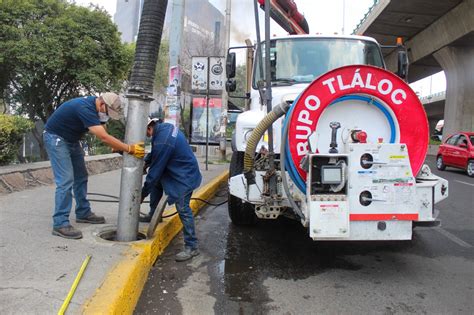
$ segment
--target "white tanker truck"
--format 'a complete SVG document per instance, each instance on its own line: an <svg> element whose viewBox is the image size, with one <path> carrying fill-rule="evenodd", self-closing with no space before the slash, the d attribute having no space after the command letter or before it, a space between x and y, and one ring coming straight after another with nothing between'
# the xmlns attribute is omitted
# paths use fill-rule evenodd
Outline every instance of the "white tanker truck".
<svg viewBox="0 0 474 315"><path fill-rule="evenodd" d="M232 144L233 152L230 167L228 210L232 223L239 225L255 224L259 219L273 219L284 216L300 221L308 230L309 236L314 240L408 240L412 238L412 228L417 225L432 226L440 225L434 205L448 196L448 182L432 173L424 163L427 151L429 134L426 113L416 95L400 77L386 70L380 46L374 39L361 36L318 36L298 35L272 38L270 42L270 55L260 60L270 59L272 110L268 111L264 104L265 92L261 82L266 68L261 66L257 57L253 70L249 109L238 116ZM231 52L226 71L232 76L235 65L235 57ZM406 73L407 65L402 62L407 53L402 50L399 74ZM269 148L268 129L272 130L273 152Z"/></svg>

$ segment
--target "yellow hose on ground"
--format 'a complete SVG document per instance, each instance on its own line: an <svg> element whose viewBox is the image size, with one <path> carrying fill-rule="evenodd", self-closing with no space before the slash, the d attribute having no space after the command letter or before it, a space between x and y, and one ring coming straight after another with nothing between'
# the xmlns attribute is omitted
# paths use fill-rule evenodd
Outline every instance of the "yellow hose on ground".
<svg viewBox="0 0 474 315"><path fill-rule="evenodd" d="M73 283L69 292L60 309L58 312L58 315L63 315L65 312L72 298L86 268L91 258L91 255L87 255Z"/></svg>

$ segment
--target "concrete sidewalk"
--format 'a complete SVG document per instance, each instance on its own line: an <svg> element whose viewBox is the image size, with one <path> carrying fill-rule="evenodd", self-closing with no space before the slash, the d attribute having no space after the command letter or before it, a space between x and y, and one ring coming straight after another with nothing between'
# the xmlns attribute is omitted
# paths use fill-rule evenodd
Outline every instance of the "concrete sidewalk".
<svg viewBox="0 0 474 315"><path fill-rule="evenodd" d="M153 254L147 253L147 259L155 259L179 229L179 219L175 216L160 224L153 240L128 243L119 243L102 240L96 234L106 226L116 225L118 204L114 203L92 203L94 213L106 216L107 225L76 224L74 213L71 213L71 223L83 231L84 238L80 240L69 240L51 235L54 200L54 186L44 186L32 189L0 196L0 314L48 314L57 313L63 302L84 260L89 253L92 257L66 313L92 312L84 308L84 304L92 305L89 309L96 313L111 313L113 308L97 310L117 297L110 296L112 290L108 289L109 296L104 301L103 294L97 294L99 288L106 286L117 267L123 265L123 260L129 258L126 253L131 249L143 246L158 248ZM209 170L205 171L204 163L200 162L203 179L202 188L196 192L205 197L211 197L218 185L226 180L227 164L209 164ZM108 194L118 196L120 185L120 170L118 170L89 177L89 192ZM133 268L138 268L143 283L149 269L132 262ZM173 228L165 231L165 236L159 234L160 227L173 221ZM141 287L135 289L131 303L136 303ZM143 204L141 211L148 212L148 204ZM104 199L92 195L91 199ZM142 232L147 225L139 226ZM194 210L201 206L194 203ZM134 310L134 304L127 310ZM115 280L114 286L121 285ZM126 277L125 273L117 276ZM117 292L124 288L116 288Z"/></svg>

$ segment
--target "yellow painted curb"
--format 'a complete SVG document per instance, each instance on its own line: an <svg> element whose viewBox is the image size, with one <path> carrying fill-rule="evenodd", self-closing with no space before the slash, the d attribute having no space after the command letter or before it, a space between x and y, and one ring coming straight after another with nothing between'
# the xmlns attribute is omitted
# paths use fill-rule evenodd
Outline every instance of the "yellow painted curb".
<svg viewBox="0 0 474 315"><path fill-rule="evenodd" d="M182 225L178 216L174 216L164 219L158 226L152 239L140 241L132 243L123 254L123 258L109 271L100 287L95 292L92 297L87 300L82 307L81 313L86 314L132 314L148 276L149 271L159 255L163 252L168 245L181 229ZM193 197L208 200L212 198L220 185L228 179L228 171L225 171L193 194ZM190 206L195 214L206 204L200 201L192 200ZM174 207L171 211L175 211Z"/></svg>

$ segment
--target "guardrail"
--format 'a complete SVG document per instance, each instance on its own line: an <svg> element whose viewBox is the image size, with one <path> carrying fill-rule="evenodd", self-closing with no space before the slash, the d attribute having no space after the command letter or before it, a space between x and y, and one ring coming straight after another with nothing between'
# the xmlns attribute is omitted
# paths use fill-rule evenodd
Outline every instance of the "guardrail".
<svg viewBox="0 0 474 315"><path fill-rule="evenodd" d="M361 25L365 22L370 14L374 8L379 2L381 0L374 0L374 1L373 5L369 8L367 13L365 13L364 17L361 19L355 28L352 33L352 35L355 35L357 30L359 29Z"/></svg>
<svg viewBox="0 0 474 315"><path fill-rule="evenodd" d="M425 96L419 97L420 101L428 101L435 98L439 99L446 98L446 92L444 91L440 92L439 92Z"/></svg>

